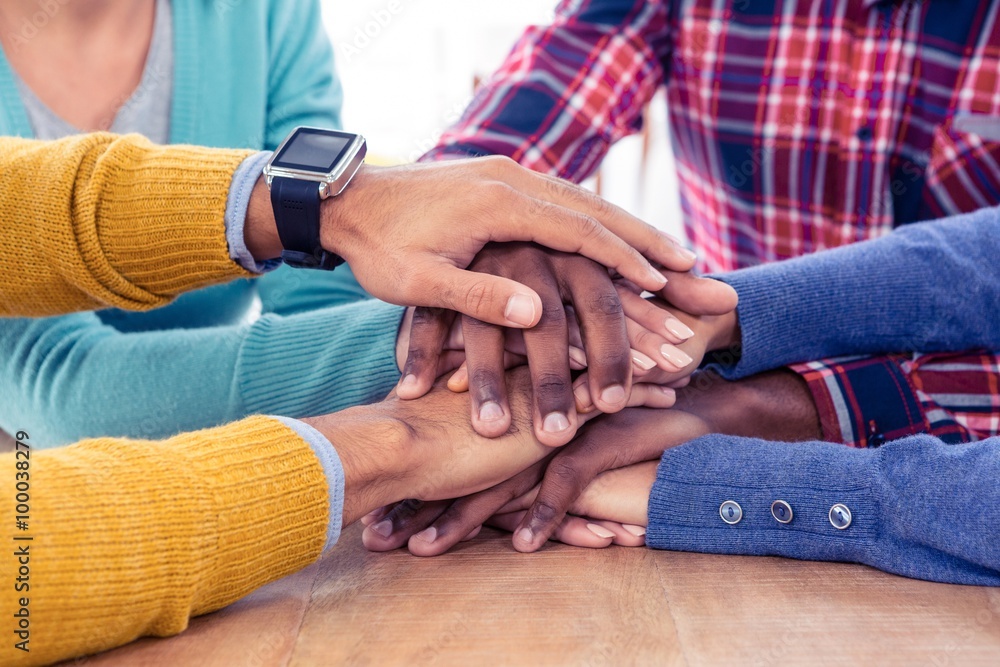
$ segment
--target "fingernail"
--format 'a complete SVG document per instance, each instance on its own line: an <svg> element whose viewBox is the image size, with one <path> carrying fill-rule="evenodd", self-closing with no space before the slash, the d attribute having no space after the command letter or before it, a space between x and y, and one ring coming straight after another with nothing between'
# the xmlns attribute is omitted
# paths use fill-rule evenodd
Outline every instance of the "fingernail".
<svg viewBox="0 0 1000 667"><path fill-rule="evenodd" d="M668 344L664 344L661 348L661 353L666 360L679 368L683 368L692 362L693 360L690 356L675 346Z"/></svg>
<svg viewBox="0 0 1000 667"><path fill-rule="evenodd" d="M566 416L560 413L554 412L546 416L543 423L543 431L550 433L556 433L564 431L570 427L569 422Z"/></svg>
<svg viewBox="0 0 1000 667"><path fill-rule="evenodd" d="M586 368L587 364L587 358L585 353L582 349L572 346L569 349L569 356L570 360L577 363L581 368Z"/></svg>
<svg viewBox="0 0 1000 667"><path fill-rule="evenodd" d="M622 527L627 531L637 537L641 537L645 535L647 531L645 527L634 525L626 524L622 524Z"/></svg>
<svg viewBox="0 0 1000 667"><path fill-rule="evenodd" d="M602 391L601 397L604 402L610 405L617 405L623 403L625 400L626 396L624 388L620 385L613 385L606 388Z"/></svg>
<svg viewBox="0 0 1000 667"><path fill-rule="evenodd" d="M522 528L517 534L518 539L525 544L532 544L534 537L532 531L528 528Z"/></svg>
<svg viewBox="0 0 1000 667"><path fill-rule="evenodd" d="M580 406L590 407L590 402L591 404L589 390L584 383L574 388L574 395L577 405Z"/></svg>
<svg viewBox="0 0 1000 667"><path fill-rule="evenodd" d="M415 389L417 386L417 378L412 374L407 374L403 379L400 385L400 389Z"/></svg>
<svg viewBox="0 0 1000 667"><path fill-rule="evenodd" d="M689 261L693 261L697 259L697 255L691 250L681 246L678 246L678 250L680 255L685 259Z"/></svg>
<svg viewBox="0 0 1000 667"><path fill-rule="evenodd" d="M615 537L614 533L603 527L592 523L587 523L586 526L592 533L601 538L606 539Z"/></svg>
<svg viewBox="0 0 1000 667"><path fill-rule="evenodd" d="M376 533L385 538L390 537L393 531L392 522L389 520L384 520L372 526L371 529Z"/></svg>
<svg viewBox="0 0 1000 667"><path fill-rule="evenodd" d="M535 318L535 308L534 301L528 296L521 294L515 294L509 298L505 312L505 318L512 323L527 327L533 325Z"/></svg>
<svg viewBox="0 0 1000 667"><path fill-rule="evenodd" d="M655 267L650 269L649 274L658 285L663 286L667 284L667 278L658 270Z"/></svg>
<svg viewBox="0 0 1000 667"><path fill-rule="evenodd" d="M687 340L695 335L693 330L691 329L678 319L672 317L666 319L665 326L666 330L675 336L682 339Z"/></svg>
<svg viewBox="0 0 1000 667"><path fill-rule="evenodd" d="M437 534L437 529L433 526L432 526L416 534L415 537L420 540L430 543L432 543L436 540Z"/></svg>
<svg viewBox="0 0 1000 667"><path fill-rule="evenodd" d="M479 413L479 417L481 421L490 422L502 419L504 415L502 408L497 402L492 401L488 401L481 406Z"/></svg>
<svg viewBox="0 0 1000 667"><path fill-rule="evenodd" d="M635 365L642 370L648 371L655 367L655 362L643 353L636 351L632 351L632 360Z"/></svg>

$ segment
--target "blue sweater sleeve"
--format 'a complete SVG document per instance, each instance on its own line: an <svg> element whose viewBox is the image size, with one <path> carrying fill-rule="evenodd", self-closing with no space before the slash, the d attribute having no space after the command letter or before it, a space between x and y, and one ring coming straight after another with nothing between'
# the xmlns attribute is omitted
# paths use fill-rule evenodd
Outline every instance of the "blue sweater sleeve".
<svg viewBox="0 0 1000 667"><path fill-rule="evenodd" d="M775 555L801 559L863 563L899 575L952 583L1000 586L1000 552L996 540L1000 518L1000 503L994 501L1000 472L1000 437L962 445L948 445L928 435L913 436L873 449L857 449L826 443L777 443L731 436L711 435L664 452L649 502L648 545L655 548L728 554ZM742 509L742 519L731 526L722 520L719 509L724 501L735 501ZM830 517L831 508L839 503L850 511L851 523L844 529L835 528ZM791 507L791 523L779 523L771 514L771 504L782 499Z"/></svg>
<svg viewBox="0 0 1000 667"><path fill-rule="evenodd" d="M93 312L39 320L9 319L0 323L0 424L8 430L37 432L40 446L53 446L100 435L163 439L178 432L217 425L253 414L278 414L295 417L323 414L382 398L399 378L395 357L395 342L403 308L371 301L288 316L266 314L253 324L209 328L123 333L103 323Z"/></svg>
<svg viewBox="0 0 1000 667"><path fill-rule="evenodd" d="M740 298L738 312L742 334L742 357L736 365L715 368L729 379L737 379L787 364L841 355L917 351L926 352L1000 348L1000 207L936 221L905 226L883 238L795 259L716 276L736 288Z"/></svg>

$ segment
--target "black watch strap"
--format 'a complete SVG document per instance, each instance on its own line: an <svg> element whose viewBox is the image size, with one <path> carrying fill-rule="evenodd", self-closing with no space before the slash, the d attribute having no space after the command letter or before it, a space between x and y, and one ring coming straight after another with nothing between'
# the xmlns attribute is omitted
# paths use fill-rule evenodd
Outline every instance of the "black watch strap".
<svg viewBox="0 0 1000 667"><path fill-rule="evenodd" d="M270 191L271 201L279 237L284 249L281 255L284 262L292 267L332 270L344 262L341 257L322 248L320 241L320 209L319 182L282 177L274 177L272 181Z"/></svg>

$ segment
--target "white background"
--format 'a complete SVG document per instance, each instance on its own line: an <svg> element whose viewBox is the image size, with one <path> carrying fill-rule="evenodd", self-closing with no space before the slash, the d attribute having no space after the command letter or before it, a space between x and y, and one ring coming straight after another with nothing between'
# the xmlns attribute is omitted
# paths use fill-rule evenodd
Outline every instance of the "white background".
<svg viewBox="0 0 1000 667"><path fill-rule="evenodd" d="M364 133L374 154L393 161L412 161L432 146L443 128L455 120L471 97L475 76L487 77L501 62L526 25L550 23L556 3L552 0L331 0L323 0L324 22L334 44L338 70L345 88L344 128ZM639 179L640 137L629 137L614 148L602 168L603 192L611 200L652 223L675 234L681 233L677 189L666 131L666 109L660 97L651 110L652 149L645 179Z"/></svg>

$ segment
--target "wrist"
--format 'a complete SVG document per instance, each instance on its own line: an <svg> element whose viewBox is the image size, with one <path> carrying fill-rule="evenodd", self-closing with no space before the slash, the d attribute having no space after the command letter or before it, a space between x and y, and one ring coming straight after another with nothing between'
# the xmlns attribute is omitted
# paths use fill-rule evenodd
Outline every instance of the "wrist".
<svg viewBox="0 0 1000 667"><path fill-rule="evenodd" d="M363 221L356 215L357 211L370 211L378 204L367 197L368 188L374 177L375 168L367 164L362 164L348 185L340 195L323 200L320 209L320 243L325 250L343 258L350 264L356 259L354 249L358 244L351 241L359 241L367 236Z"/></svg>
<svg viewBox="0 0 1000 667"><path fill-rule="evenodd" d="M283 248L277 230L270 198L270 194L263 176L257 179L249 201L244 228L244 241L247 249L256 261L262 262L279 258Z"/></svg>
<svg viewBox="0 0 1000 667"><path fill-rule="evenodd" d="M301 420L323 434L335 448L344 471L345 488L344 493L343 526L348 526L373 510L405 499L405 493L401 488L401 481L407 468L404 459L406 429L396 420L383 416L365 406L329 415Z"/></svg>
<svg viewBox="0 0 1000 667"><path fill-rule="evenodd" d="M714 352L726 350L734 351L739 349L741 345L741 333L739 325L739 319L735 310L729 313L711 318L709 336L708 351Z"/></svg>

